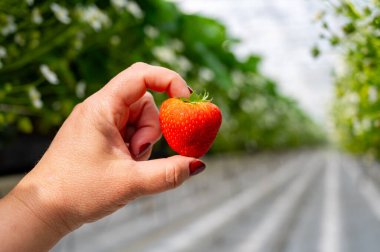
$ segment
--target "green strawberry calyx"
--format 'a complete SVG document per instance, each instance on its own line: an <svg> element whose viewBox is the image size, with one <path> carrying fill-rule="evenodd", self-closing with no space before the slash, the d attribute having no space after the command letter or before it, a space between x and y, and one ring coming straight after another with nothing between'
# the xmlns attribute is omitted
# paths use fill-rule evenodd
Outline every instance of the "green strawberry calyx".
<svg viewBox="0 0 380 252"><path fill-rule="evenodd" d="M209 93L206 91L202 93L204 94L199 94L195 92L192 93L189 98L180 98L183 102L190 103L210 102L212 101L212 98L209 98Z"/></svg>

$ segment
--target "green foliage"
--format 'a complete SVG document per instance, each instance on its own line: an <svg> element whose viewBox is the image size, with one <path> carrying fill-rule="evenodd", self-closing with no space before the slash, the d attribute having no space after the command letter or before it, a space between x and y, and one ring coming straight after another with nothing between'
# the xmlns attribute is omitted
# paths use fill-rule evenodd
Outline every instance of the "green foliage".
<svg viewBox="0 0 380 252"><path fill-rule="evenodd" d="M340 3L334 7L337 16L343 23L339 29L334 30L324 27L330 35L329 39L332 45L338 47L342 53L344 62L341 70L337 72L335 80L335 102L333 108L333 117L335 122L337 139L344 148L355 153L363 153L380 159L380 99L379 95L380 83L380 1L375 1L365 6L356 6L349 1L340 1Z"/></svg>
<svg viewBox="0 0 380 252"><path fill-rule="evenodd" d="M56 130L76 104L102 87L111 77L136 61L141 61L170 68L180 73L196 91L207 90L222 110L224 121L219 135L214 146L214 151L251 150L297 146L319 142L322 134L309 118L301 111L296 103L280 94L274 82L261 74L259 69L260 57L253 55L244 60L238 60L230 48L238 41L228 35L225 27L217 21L203 16L183 14L174 4L165 1L151 0L137 2L121 0L101 1L90 0L70 1L23 1L15 5L13 0L2 0L0 4L0 133L5 134L15 128L26 133L37 132L45 134ZM166 96L154 94L159 105Z"/></svg>

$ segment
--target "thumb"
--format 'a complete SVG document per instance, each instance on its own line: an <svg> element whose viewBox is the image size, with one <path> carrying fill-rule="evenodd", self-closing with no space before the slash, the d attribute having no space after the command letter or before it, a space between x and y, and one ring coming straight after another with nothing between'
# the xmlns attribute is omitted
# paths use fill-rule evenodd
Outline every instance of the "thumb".
<svg viewBox="0 0 380 252"><path fill-rule="evenodd" d="M191 176L195 175L201 172L205 169L206 165L201 161L190 157L186 157L177 155L168 158L158 159L147 161L143 161L137 162L137 166L135 172L139 173L137 177L138 188L142 191L139 192L143 195L153 194L172 189L180 185Z"/></svg>

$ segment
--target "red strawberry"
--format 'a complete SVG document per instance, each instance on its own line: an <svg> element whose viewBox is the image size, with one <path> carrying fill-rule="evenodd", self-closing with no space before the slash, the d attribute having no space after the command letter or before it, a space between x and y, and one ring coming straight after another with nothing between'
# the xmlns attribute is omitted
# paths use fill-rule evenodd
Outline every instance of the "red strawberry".
<svg viewBox="0 0 380 252"><path fill-rule="evenodd" d="M170 98L163 102L160 109L160 123L163 135L171 148L181 155L199 158L205 154L211 146L221 125L222 117L220 109L208 99L207 101L207 93L202 97L194 93L188 98Z"/></svg>

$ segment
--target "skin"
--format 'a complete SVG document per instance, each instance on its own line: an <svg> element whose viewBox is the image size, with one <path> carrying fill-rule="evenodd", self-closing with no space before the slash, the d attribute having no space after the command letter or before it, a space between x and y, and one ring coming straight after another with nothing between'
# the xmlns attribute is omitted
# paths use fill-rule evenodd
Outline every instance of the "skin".
<svg viewBox="0 0 380 252"><path fill-rule="evenodd" d="M100 90L76 106L58 132L50 146L33 170L25 176L15 188L0 201L0 251L48 251L65 235L86 223L95 221L119 209L135 198L145 195L157 193L177 187L189 178L189 165L200 162L195 158L179 156L147 161L151 151L151 145L145 150L141 149L149 143L154 144L161 136L158 120L158 110L148 89L160 92L166 92L172 97L188 97L190 93L184 80L176 73L170 70L141 63L136 63L116 76Z"/></svg>

